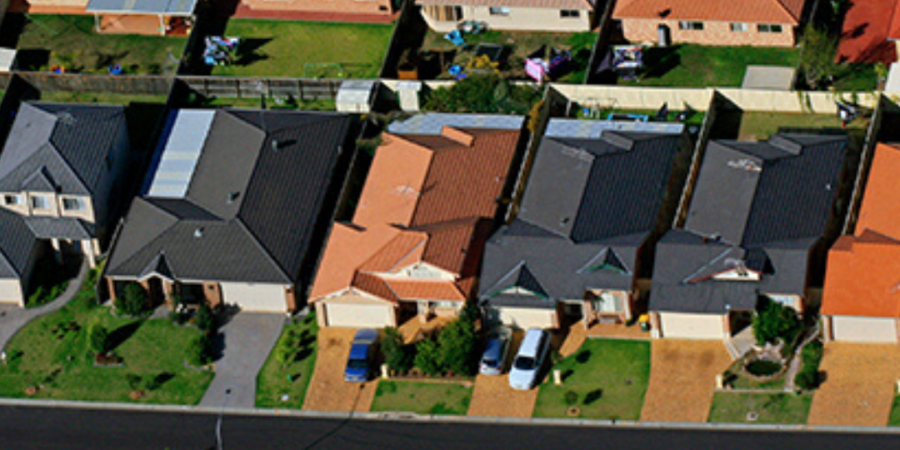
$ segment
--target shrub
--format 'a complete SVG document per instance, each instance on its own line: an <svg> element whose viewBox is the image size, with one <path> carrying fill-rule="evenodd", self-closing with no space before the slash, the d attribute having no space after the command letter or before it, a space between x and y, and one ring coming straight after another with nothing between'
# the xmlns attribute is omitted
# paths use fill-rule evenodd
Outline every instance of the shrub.
<svg viewBox="0 0 900 450"><path fill-rule="evenodd" d="M402 336L396 328L389 327L384 329L384 337L382 340L381 347L385 362L391 370L399 372L406 372L412 367L414 358L413 349L411 346L404 344Z"/></svg>
<svg viewBox="0 0 900 450"><path fill-rule="evenodd" d="M215 332L216 324L215 317L209 305L204 302L200 304L195 317L195 323L200 330L206 333L210 333Z"/></svg>
<svg viewBox="0 0 900 450"><path fill-rule="evenodd" d="M109 349L109 334L107 329L103 326L97 323L93 323L88 330L88 338L90 349L93 353L100 354L106 353Z"/></svg>
<svg viewBox="0 0 900 450"><path fill-rule="evenodd" d="M800 40L800 45L802 49L799 64L799 69L802 74L807 85L814 90L823 88L839 70L840 66L835 60L835 54L838 44L838 37L830 33L826 27L818 27L810 23L804 30Z"/></svg>
<svg viewBox="0 0 900 450"><path fill-rule="evenodd" d="M126 373L125 376L126 381L132 391L140 389L142 380L142 376L132 373Z"/></svg>
<svg viewBox="0 0 900 450"><path fill-rule="evenodd" d="M135 282L128 282L124 287L122 293L116 297L114 304L117 310L129 316L138 316L147 310L148 304L148 295L145 289L139 284Z"/></svg>
<svg viewBox="0 0 900 450"><path fill-rule="evenodd" d="M792 342L801 328L801 324L796 313L793 309L774 302L764 297L760 304L759 310L757 314L753 319L754 333L758 344L763 344L769 342L774 342L779 338L789 345Z"/></svg>
<svg viewBox="0 0 900 450"><path fill-rule="evenodd" d="M816 367L808 366L804 366L798 373L795 379L795 385L804 390L812 390L818 388L821 383L821 377L819 372Z"/></svg>
<svg viewBox="0 0 900 450"><path fill-rule="evenodd" d="M746 364L746 370L751 374L757 376L768 376L776 373L783 367L780 363L772 361L760 360L756 360Z"/></svg>
<svg viewBox="0 0 900 450"><path fill-rule="evenodd" d="M443 87L433 91L425 102L424 109L431 111L456 113L461 112L502 113L528 114L532 104L540 100L541 94L540 90L527 86L513 86L509 81L494 75L473 75L458 82L448 88Z"/></svg>
<svg viewBox="0 0 900 450"><path fill-rule="evenodd" d="M822 358L824 348L821 341L816 340L808 343L801 352L801 359L805 365L815 365L817 368Z"/></svg>
<svg viewBox="0 0 900 450"><path fill-rule="evenodd" d="M470 315L462 314L458 319L450 323L438 336L439 361L443 371L451 371L456 374L469 375L474 375L477 370L479 356L478 339L474 323Z"/></svg>
<svg viewBox="0 0 900 450"><path fill-rule="evenodd" d="M565 392L564 397L564 401L567 406L571 406L575 405L578 401L578 397L579 397L578 393L572 390L570 390Z"/></svg>
<svg viewBox="0 0 900 450"><path fill-rule="evenodd" d="M186 358L188 363L195 366L201 366L209 363L212 359L212 351L213 343L212 338L209 334L202 333L190 341L189 345L188 345Z"/></svg>
<svg viewBox="0 0 900 450"><path fill-rule="evenodd" d="M430 339L426 339L416 344L416 354L414 360L414 364L424 373L428 375L438 375L442 373L442 368L440 362L440 354L438 344L434 341Z"/></svg>

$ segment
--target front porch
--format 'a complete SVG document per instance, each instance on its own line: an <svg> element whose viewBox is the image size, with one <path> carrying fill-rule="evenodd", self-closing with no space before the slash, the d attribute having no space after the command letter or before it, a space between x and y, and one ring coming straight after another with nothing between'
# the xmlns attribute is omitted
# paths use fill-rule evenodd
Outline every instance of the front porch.
<svg viewBox="0 0 900 450"><path fill-rule="evenodd" d="M136 283L144 289L152 306L166 304L170 310L174 310L178 307L193 309L198 308L200 304L205 303L214 308L223 304L220 284L212 282L182 282L161 277L154 276L141 280L132 280L107 278L110 301L115 301L118 295L122 294L127 283Z"/></svg>

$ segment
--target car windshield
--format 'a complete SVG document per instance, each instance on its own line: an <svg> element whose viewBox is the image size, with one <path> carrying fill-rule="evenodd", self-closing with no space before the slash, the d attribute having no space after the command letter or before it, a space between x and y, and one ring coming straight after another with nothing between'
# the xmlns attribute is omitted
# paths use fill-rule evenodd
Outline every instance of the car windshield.
<svg viewBox="0 0 900 450"><path fill-rule="evenodd" d="M347 367L353 369L366 369L367 367L367 362L366 360L356 359L350 359L347 364Z"/></svg>
<svg viewBox="0 0 900 450"><path fill-rule="evenodd" d="M489 367L495 367L498 365L498 361L495 359L489 358L487 358L483 360L483 364Z"/></svg>
<svg viewBox="0 0 900 450"><path fill-rule="evenodd" d="M515 360L514 365L516 369L523 370L532 370L535 366L535 362L534 358L528 357L520 357Z"/></svg>

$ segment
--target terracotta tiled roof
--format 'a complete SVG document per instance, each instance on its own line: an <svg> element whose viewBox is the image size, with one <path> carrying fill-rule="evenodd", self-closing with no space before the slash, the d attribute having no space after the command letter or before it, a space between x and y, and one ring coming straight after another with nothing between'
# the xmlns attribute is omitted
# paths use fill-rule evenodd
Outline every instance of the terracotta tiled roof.
<svg viewBox="0 0 900 450"><path fill-rule="evenodd" d="M399 280L392 279L384 281L396 295L399 299L414 300L422 299L435 300L465 301L466 297L454 283L445 281L411 280Z"/></svg>
<svg viewBox="0 0 900 450"><path fill-rule="evenodd" d="M503 7L544 8L557 10L564 9L593 10L593 3L586 0L417 0L416 4L426 5L476 6Z"/></svg>
<svg viewBox="0 0 900 450"><path fill-rule="evenodd" d="M386 245L379 250L367 261L358 267L358 270L366 272L392 272L404 268L421 260L429 237L426 233L415 231L402 231Z"/></svg>
<svg viewBox="0 0 900 450"><path fill-rule="evenodd" d="M805 0L745 0L741 1L721 0L620 0L616 5L613 18L632 18L682 20L769 23L798 25L804 6Z"/></svg>
<svg viewBox="0 0 900 450"><path fill-rule="evenodd" d="M398 297L385 280L380 277L370 274L358 272L354 274L352 282L353 287L365 292L394 302L398 302Z"/></svg>
<svg viewBox="0 0 900 450"><path fill-rule="evenodd" d="M894 2L887 38L896 40L900 39L900 2Z"/></svg>
<svg viewBox="0 0 900 450"><path fill-rule="evenodd" d="M840 237L829 251L822 305L822 314L884 317L900 317L900 179L896 176L900 168L900 148L878 143L869 175L855 235Z"/></svg>

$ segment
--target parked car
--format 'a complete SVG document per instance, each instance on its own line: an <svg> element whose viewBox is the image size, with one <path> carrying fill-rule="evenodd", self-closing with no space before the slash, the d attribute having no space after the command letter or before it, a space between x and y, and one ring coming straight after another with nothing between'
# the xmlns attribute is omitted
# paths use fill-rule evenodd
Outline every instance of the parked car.
<svg viewBox="0 0 900 450"><path fill-rule="evenodd" d="M549 335L545 330L533 328L527 331L512 365L509 376L509 381L511 388L519 390L527 390L532 388L536 384L537 378L549 349Z"/></svg>
<svg viewBox="0 0 900 450"><path fill-rule="evenodd" d="M368 380L372 370L371 370L377 343L378 332L373 329L361 329L356 333L352 342L350 351L344 375L345 381L352 382L364 382Z"/></svg>
<svg viewBox="0 0 900 450"><path fill-rule="evenodd" d="M503 371L509 345L509 339L501 336L490 338L487 342L480 364L480 373L487 375L500 375Z"/></svg>

